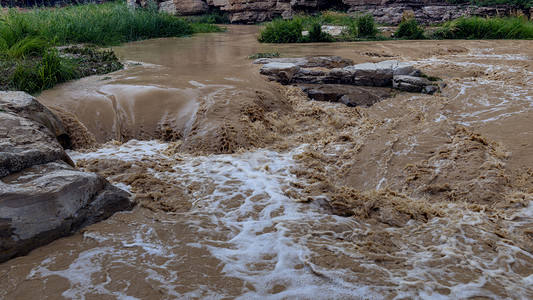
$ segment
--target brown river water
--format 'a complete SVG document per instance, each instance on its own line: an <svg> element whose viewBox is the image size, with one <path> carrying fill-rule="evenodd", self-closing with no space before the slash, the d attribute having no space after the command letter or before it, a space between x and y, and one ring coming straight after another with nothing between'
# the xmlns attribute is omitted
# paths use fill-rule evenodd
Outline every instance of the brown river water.
<svg viewBox="0 0 533 300"><path fill-rule="evenodd" d="M159 39L128 44L115 50L127 61L127 69L105 76L95 76L62 85L43 93L38 99L68 120L77 150L68 152L81 168L103 174L118 186L128 190L139 204L132 212L119 213L76 234L32 251L29 255L0 264L0 298L145 299L207 298L212 299L533 299L533 41L399 41L290 45L259 45L254 38L258 27L230 26L226 33L200 35L189 38ZM266 81L247 57L252 53L278 51L284 56L337 55L360 62L391 60L410 61L429 75L441 77L448 86L436 95L399 93L368 108L349 108L342 104L308 101L300 89Z"/></svg>

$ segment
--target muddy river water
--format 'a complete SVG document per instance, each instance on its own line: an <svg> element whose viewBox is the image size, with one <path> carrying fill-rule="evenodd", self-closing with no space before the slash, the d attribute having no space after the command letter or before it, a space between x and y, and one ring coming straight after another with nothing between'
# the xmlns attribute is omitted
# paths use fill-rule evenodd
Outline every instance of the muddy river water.
<svg viewBox="0 0 533 300"><path fill-rule="evenodd" d="M396 41L292 45L260 45L255 40L256 27L230 26L226 33L200 35L189 38L160 39L132 43L115 50L128 62L125 71L82 79L43 93L38 99L69 122L76 149L68 153L81 168L104 175L116 185L129 191L138 204L132 212L119 213L107 220L0 265L0 298L99 299L174 299L178 298L305 299L522 299L533 297L533 41ZM309 101L298 88L280 86L263 78L247 56L253 53L279 51L283 56L338 55L361 63L393 59L411 62L428 74L442 78L448 86L436 95L399 93L368 108L349 108L342 104Z"/></svg>

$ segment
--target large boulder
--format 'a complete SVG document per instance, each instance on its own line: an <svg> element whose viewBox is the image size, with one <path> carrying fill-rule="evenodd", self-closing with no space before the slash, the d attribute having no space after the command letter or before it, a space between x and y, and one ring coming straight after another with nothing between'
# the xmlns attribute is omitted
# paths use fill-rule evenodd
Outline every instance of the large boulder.
<svg viewBox="0 0 533 300"><path fill-rule="evenodd" d="M30 95L24 92L18 91L11 92L4 91L0 91L0 111L9 111L23 117L34 121L46 127L51 132L64 148L70 148L70 139L66 128L61 120L47 108Z"/></svg>
<svg viewBox="0 0 533 300"><path fill-rule="evenodd" d="M12 112L0 112L0 177L15 173L34 165L43 164L53 161L62 160L68 163L72 164L72 162L54 136L44 125L30 119L22 117Z"/></svg>
<svg viewBox="0 0 533 300"><path fill-rule="evenodd" d="M131 208L132 204L127 193L111 185L105 178L93 173L82 172L75 169L72 162L59 142L57 138L66 134L61 120L30 96L20 92L2 92L0 96L0 262L27 253L36 247L46 244L57 238L65 236L82 227L104 219L118 211Z"/></svg>

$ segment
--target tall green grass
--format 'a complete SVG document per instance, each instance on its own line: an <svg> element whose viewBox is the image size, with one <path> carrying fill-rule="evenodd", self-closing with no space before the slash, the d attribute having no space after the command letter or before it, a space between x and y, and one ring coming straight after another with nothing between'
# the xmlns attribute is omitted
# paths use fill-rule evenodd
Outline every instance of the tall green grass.
<svg viewBox="0 0 533 300"><path fill-rule="evenodd" d="M37 93L52 87L57 84L82 77L81 75L73 64L69 61L61 58L56 51L50 51L45 53L42 59L35 64L21 64L17 66L12 77L13 83L17 89L32 93Z"/></svg>
<svg viewBox="0 0 533 300"><path fill-rule="evenodd" d="M523 18L493 18L472 17L468 18L463 18L448 22L432 33L431 37L443 39L533 39L533 22Z"/></svg>
<svg viewBox="0 0 533 300"><path fill-rule="evenodd" d="M101 4L89 4L67 7L59 9L39 8L24 12L16 10L9 10L2 18L0 22L0 37L10 45L24 37L31 35L40 37L57 44L87 43L102 46L116 45L122 43L145 39L160 37L173 37L194 34L194 29L186 20L164 13L160 13L154 5L144 9L137 9L133 10L127 7L126 3L121 1Z"/></svg>

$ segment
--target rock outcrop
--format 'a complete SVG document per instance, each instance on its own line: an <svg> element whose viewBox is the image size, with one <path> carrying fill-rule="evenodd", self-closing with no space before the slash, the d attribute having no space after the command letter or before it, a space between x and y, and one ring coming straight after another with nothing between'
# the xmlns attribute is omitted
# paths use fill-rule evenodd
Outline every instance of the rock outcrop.
<svg viewBox="0 0 533 300"><path fill-rule="evenodd" d="M106 218L115 212L131 208L132 204L127 193L113 186L104 178L96 174L84 172L75 169L71 160L58 140L59 137L64 145L68 145L69 138L61 121L52 113L33 98L22 92L0 92L0 263L17 255L23 255L35 248L46 244L60 237L65 236L78 229Z"/></svg>
<svg viewBox="0 0 533 300"><path fill-rule="evenodd" d="M390 60L374 63L353 64L353 62L339 57L310 57L306 58L272 58L255 60L253 64L263 64L260 70L261 74L266 76L270 80L279 82L283 84L293 84L299 86L312 99L321 101L340 102L350 106L369 106L390 95L390 88L409 92L432 94L440 90L440 85L424 77L422 72L409 63ZM388 92L383 88L389 88Z"/></svg>
<svg viewBox="0 0 533 300"><path fill-rule="evenodd" d="M336 0L332 1L320 0L235 0L173 0L165 1L157 0L161 9L173 13L184 15L202 14L212 10L218 10L228 15L230 22L235 23L255 23L270 20L277 17L289 18L298 13L304 12L309 13L326 10L333 8L340 10L347 10L352 13L372 13L378 23L396 25L402 20L402 16L405 11L412 11L418 21L425 24L438 23L464 16L483 16L506 15L516 12L516 8L511 6L504 6L477 7L470 4L454 5L445 0ZM148 0L127 0L130 6L147 6ZM523 14L530 15L531 11L527 10Z"/></svg>

